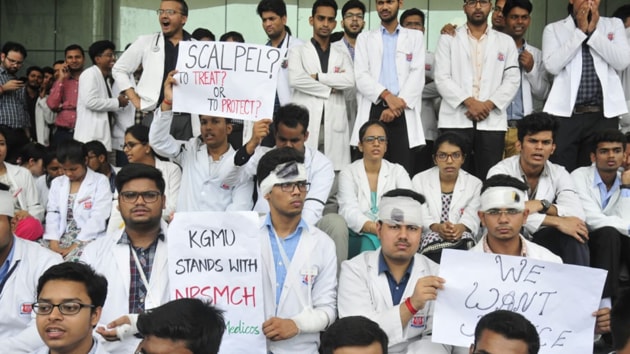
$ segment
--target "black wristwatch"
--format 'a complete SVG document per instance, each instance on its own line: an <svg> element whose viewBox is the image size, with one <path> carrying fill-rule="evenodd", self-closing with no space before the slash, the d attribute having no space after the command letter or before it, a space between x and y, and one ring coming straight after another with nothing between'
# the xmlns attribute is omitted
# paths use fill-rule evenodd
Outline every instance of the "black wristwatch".
<svg viewBox="0 0 630 354"><path fill-rule="evenodd" d="M620 189L630 189L630 184L621 184L620 187Z"/></svg>
<svg viewBox="0 0 630 354"><path fill-rule="evenodd" d="M550 208L551 208L552 204L551 202L545 199L543 199L542 201L541 199L542 209L538 212L545 215Z"/></svg>

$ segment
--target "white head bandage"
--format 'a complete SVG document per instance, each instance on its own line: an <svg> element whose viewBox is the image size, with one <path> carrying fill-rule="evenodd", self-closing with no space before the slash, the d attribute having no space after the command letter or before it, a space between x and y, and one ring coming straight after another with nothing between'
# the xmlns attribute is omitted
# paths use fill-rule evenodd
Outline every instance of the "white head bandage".
<svg viewBox="0 0 630 354"><path fill-rule="evenodd" d="M513 187L507 187L501 186L499 187L490 187L483 192L481 196L481 204L480 211L486 211L492 209L501 209L503 208L510 209L525 210L525 202L527 199L525 192Z"/></svg>
<svg viewBox="0 0 630 354"><path fill-rule="evenodd" d="M410 197L399 196L395 197L382 197L379 206L379 213L378 217L380 221L388 224L405 225L422 226L422 208L421 203Z"/></svg>
<svg viewBox="0 0 630 354"><path fill-rule="evenodd" d="M14 217L14 203L13 198L9 190L0 190L0 215L6 215L10 217Z"/></svg>
<svg viewBox="0 0 630 354"><path fill-rule="evenodd" d="M260 191L263 196L271 192L274 185L284 183L290 182L307 181L307 174L304 165L295 161L291 161L277 166L260 184Z"/></svg>

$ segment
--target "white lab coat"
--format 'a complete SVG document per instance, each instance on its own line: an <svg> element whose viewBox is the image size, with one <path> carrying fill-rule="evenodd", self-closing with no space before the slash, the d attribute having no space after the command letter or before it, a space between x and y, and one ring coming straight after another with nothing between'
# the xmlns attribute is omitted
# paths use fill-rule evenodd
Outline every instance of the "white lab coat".
<svg viewBox="0 0 630 354"><path fill-rule="evenodd" d="M30 306L37 298L37 284L39 278L50 266L64 262L61 256L33 242L14 237L14 254L9 270L19 261L13 273L8 279L0 296L0 344L2 353L28 353L44 345L37 331L34 315Z"/></svg>
<svg viewBox="0 0 630 354"><path fill-rule="evenodd" d="M173 115L173 111L163 112L159 109L155 111L153 122L150 128L149 136L150 144L156 153L172 159L183 168L176 211L246 211L252 209L253 182L249 180L231 184L225 183L227 174L231 171L234 165L233 161L235 152L231 146L214 167L216 171L211 175L210 166L212 162L207 150L206 144L197 137L193 137L187 142L175 140L170 134L170 126Z"/></svg>
<svg viewBox="0 0 630 354"><path fill-rule="evenodd" d="M376 322L385 332L389 339L388 353L397 354L410 353L429 353L434 354L451 353L451 347L431 342L434 303L430 301L414 317L404 329L401 325L399 307L404 305L404 299L412 295L418 279L428 276L437 276L439 265L419 254L415 254L414 262L408 282L399 305L394 305L392 299L386 275L378 272L378 261L381 248L374 251L366 251L353 258L342 263L339 279L338 302L339 318L350 316L364 316Z"/></svg>
<svg viewBox="0 0 630 354"><path fill-rule="evenodd" d="M437 138L438 134L438 126L437 128L438 119L436 107L436 102L441 97L434 81L427 83L426 83L422 91L421 110L421 118L422 126L425 137L426 140L433 141ZM425 67L425 77L434 80L435 63L435 54L427 51L425 59L426 60Z"/></svg>
<svg viewBox="0 0 630 354"><path fill-rule="evenodd" d="M122 236L123 229L113 234L110 234L95 241L86 246L79 260L91 265L97 273L101 274L108 280L108 293L103 309L99 325L105 325L118 318L129 313L129 296L131 276L130 271L130 250L128 244L116 244ZM169 286L166 223L162 221L162 230L165 234L165 241L158 240L156 252L149 281L149 292L151 296L145 296L145 309L152 309L169 301ZM111 342L105 342L99 336L99 339L106 349L112 353L133 353L140 339L132 337L123 341Z"/></svg>
<svg viewBox="0 0 630 354"><path fill-rule="evenodd" d="M134 105L130 102L127 106L118 111L111 130L112 149L122 151L123 149L125 133L126 129L134 125L135 123L135 114L136 110ZM118 82L114 82L112 86L112 96L117 97L121 92ZM130 74L130 80L134 84L133 88L135 89L135 79L133 78L133 74Z"/></svg>
<svg viewBox="0 0 630 354"><path fill-rule="evenodd" d="M573 216L584 220L585 216L581 201L570 175L563 166L546 161L544 169L538 183L537 192L533 199L540 200L546 199L551 202L558 210L558 216L562 217ZM499 162L489 170L487 177L499 174L506 174L527 183L523 178L520 167L520 155L515 155ZM524 226L530 234L538 231L541 227L546 215L538 213L530 213Z"/></svg>
<svg viewBox="0 0 630 354"><path fill-rule="evenodd" d="M550 76L546 71L542 59L542 52L537 48L532 46L527 42L525 49L532 54L534 61L534 65L531 71L528 74L525 70L521 70L522 100L523 101L524 115L530 115L533 111L533 98L542 101L546 99L551 85L550 80Z"/></svg>
<svg viewBox="0 0 630 354"><path fill-rule="evenodd" d="M74 139L86 143L93 140L101 141L108 152L112 150L111 132L108 112L117 112L120 110L118 98L114 94L113 90L106 81L100 69L95 64L82 72L79 78L79 88L77 106L77 116L74 133ZM109 97L108 88L111 93L113 97Z"/></svg>
<svg viewBox="0 0 630 354"><path fill-rule="evenodd" d="M630 66L624 70L620 72L620 77L622 85L625 95L626 102L629 112L630 112ZM630 131L630 113L628 113L621 116L620 124L622 132L626 133ZM630 27L625 29L625 30L628 41L630 44Z"/></svg>
<svg viewBox="0 0 630 354"><path fill-rule="evenodd" d="M324 154L331 159L335 170L340 170L350 163L349 134L349 127L346 112L346 105L344 91L354 87L355 83L352 62L348 60L348 56L338 47L330 45L329 61L327 73L323 73L317 51L312 42L309 41L300 46L291 48L289 55L289 83L293 90L292 102L307 107L309 114L309 138L305 143L313 149L318 149L319 135L324 133ZM322 115L324 120L324 132L320 132ZM313 79L310 75L318 73L318 80ZM333 89L338 92L332 93Z"/></svg>
<svg viewBox="0 0 630 354"><path fill-rule="evenodd" d="M336 311L337 263L334 243L330 237L314 226L308 224L308 230L303 230L299 242L287 273L278 306L276 308L276 278L274 260L270 243L270 235L262 217L261 220L260 233L262 252L262 264L265 319L273 317L292 318L301 313L306 306L325 312L328 318L328 325L332 324L336 318ZM276 354L314 354L318 353L320 334L316 333L301 333L290 339L275 342L267 340L267 350ZM307 277L309 274L314 277L310 290L303 278ZM302 305L302 298L309 303Z"/></svg>
<svg viewBox="0 0 630 354"><path fill-rule="evenodd" d="M595 173L598 173L595 165L575 169L571 174L578 194L580 196L586 217L585 221L590 231L593 231L605 227L613 227L623 235L630 236L630 220L628 217L630 214L630 197L621 197L621 189L617 189L613 194L605 208L602 209L602 203L600 190L594 183L595 177ZM621 173L617 172L617 179L621 179Z"/></svg>
<svg viewBox="0 0 630 354"><path fill-rule="evenodd" d="M472 66L471 48L470 41L467 31L468 27L464 25L458 28L455 36L441 35L435 53L435 81L439 92L442 97L439 114L438 128L473 128L473 122L465 116L467 109L463 103L468 98L473 96L474 70ZM477 130L488 131L507 131L507 121L506 108L512 101L518 89L520 82L520 76L518 60L518 53L513 39L505 34L489 29L487 33L480 86L479 97L475 98L481 101L490 100L496 106L486 119L476 124Z"/></svg>
<svg viewBox="0 0 630 354"><path fill-rule="evenodd" d="M49 125L54 123L56 115L48 106L46 102L48 97L48 94L44 97L38 97L35 108L35 119L36 137L36 141L41 144L47 146L49 145L49 138L50 130Z"/></svg>
<svg viewBox="0 0 630 354"><path fill-rule="evenodd" d="M11 184L18 190L15 193L19 192L17 198L21 209L28 211L31 216L41 221L44 220L45 211L45 207L40 204L38 192L34 179L31 173L28 169L5 162L6 174Z"/></svg>
<svg viewBox="0 0 630 354"><path fill-rule="evenodd" d="M348 119L349 125L349 131L352 131L356 117L357 113L357 94L356 83L352 87L343 91L346 103L346 111ZM331 45L340 49L346 56L349 62L352 67L353 75L354 73L354 61L350 53L343 40L335 41Z"/></svg>
<svg viewBox="0 0 630 354"><path fill-rule="evenodd" d="M375 221L368 216L371 208L371 193L363 159L360 159L343 169L339 174L339 184L338 193L339 213L346 221L350 229L358 233L360 232L364 224L368 221ZM393 163L383 159L378 175L377 190L377 205L380 204L380 200L383 194L393 189L400 188L411 189L412 187L410 178L403 166Z"/></svg>
<svg viewBox="0 0 630 354"><path fill-rule="evenodd" d="M404 100L408 108L405 113L410 148L426 144L420 116L422 91L425 83L425 49L423 32L399 27L396 55L396 65L398 81L400 90L398 97ZM358 92L358 114L351 135L350 144L356 146L359 141L359 129L369 119L369 115L372 104L380 102L379 96L386 89L379 82L383 53L382 27L359 34L356 42L354 67L356 84Z"/></svg>
<svg viewBox="0 0 630 354"><path fill-rule="evenodd" d="M582 55L581 46L585 40L591 49L595 70L600 81L603 92L603 105L604 117L611 118L616 117L628 111L619 76L617 71L624 70L630 63L630 46L626 37L622 22L616 18L600 17L596 29L588 40L586 34L577 28L571 15L564 19L547 25L543 33L543 60L546 70L555 77L548 98L544 107L544 111L553 115L564 117L571 117L574 108L581 79L582 67Z"/></svg>
<svg viewBox="0 0 630 354"><path fill-rule="evenodd" d="M78 190L72 207L74 219L80 231L77 236L77 240L85 242L99 238L105 235L106 228L112 205L112 195L108 178L102 174L93 171L87 167L87 173ZM70 181L67 176L63 175L52 180L48 199L44 240L59 240L66 230L67 226L68 197L70 190Z"/></svg>
<svg viewBox="0 0 630 354"><path fill-rule="evenodd" d="M563 263L561 258L550 251L548 249L528 240L520 235L521 241L525 243L527 252L527 258L545 261L555 263L561 264ZM486 241L487 235L486 233L482 238L470 251L475 252L484 252L483 246Z"/></svg>
<svg viewBox="0 0 630 354"><path fill-rule="evenodd" d="M463 223L469 230L470 228L472 235L476 235L479 229L480 220L477 213L480 207L480 193L482 182L476 177L460 168L459 174L452 193L452 198L449 210L449 221L455 224ZM417 192L425 196L429 214L426 218L428 223L424 225L424 231L428 232L431 224L436 223L441 223L440 219L442 212L442 207L441 188L439 176L439 168L435 166L430 169L422 172L413 177L412 181L413 189Z"/></svg>
<svg viewBox="0 0 630 354"><path fill-rule="evenodd" d="M103 345L99 344L98 339L93 337L94 345L90 350L94 350L94 353L90 352L86 354L110 354L110 352L106 351L103 346ZM32 352L31 354L49 354L50 352L49 348L45 346L37 350Z"/></svg>

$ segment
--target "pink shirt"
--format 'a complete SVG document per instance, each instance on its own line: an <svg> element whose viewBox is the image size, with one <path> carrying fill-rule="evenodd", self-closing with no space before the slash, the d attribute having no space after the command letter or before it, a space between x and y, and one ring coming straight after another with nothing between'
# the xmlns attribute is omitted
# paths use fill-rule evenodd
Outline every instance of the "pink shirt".
<svg viewBox="0 0 630 354"><path fill-rule="evenodd" d="M470 42L471 50L472 63L474 75L473 76L473 96L475 99L479 99L480 85L482 74L487 42L487 35L490 27L488 25L486 30L482 36L478 39L473 36L469 28L467 28L468 37Z"/></svg>
<svg viewBox="0 0 630 354"><path fill-rule="evenodd" d="M56 126L72 129L75 127L76 117L76 111L78 96L78 80L74 79L71 77L60 81L56 81L53 85L47 100L47 104L51 110L58 112L55 121Z"/></svg>

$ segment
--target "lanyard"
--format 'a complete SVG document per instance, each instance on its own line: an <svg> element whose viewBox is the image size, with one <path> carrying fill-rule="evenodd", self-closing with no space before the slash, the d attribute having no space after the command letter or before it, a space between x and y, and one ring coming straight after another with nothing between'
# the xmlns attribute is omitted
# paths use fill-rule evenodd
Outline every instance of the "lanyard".
<svg viewBox="0 0 630 354"><path fill-rule="evenodd" d="M153 301L153 296L152 296L148 281L145 274L136 252L133 246L130 244L131 251L138 271L142 282L145 287L146 291L146 297L151 304L156 305L157 305L157 303ZM145 306L145 312L146 310L146 305L147 301L144 302Z"/></svg>
<svg viewBox="0 0 630 354"><path fill-rule="evenodd" d="M296 284L300 278L293 267L291 267L291 261L289 260L285 250L275 230L272 230L282 259L284 264L287 271L284 284L287 285L287 291L294 285L299 285L299 283ZM311 295L310 286L312 281L312 277L307 275L308 287L308 302L304 299L304 295L298 289L296 291L300 304L303 308L307 308L307 304L311 304ZM276 316L277 314L277 310L279 304L276 304Z"/></svg>
<svg viewBox="0 0 630 354"><path fill-rule="evenodd" d="M17 260L11 268L7 273L4 279L0 284L0 294L1 294L8 280L17 267L21 260Z"/></svg>

